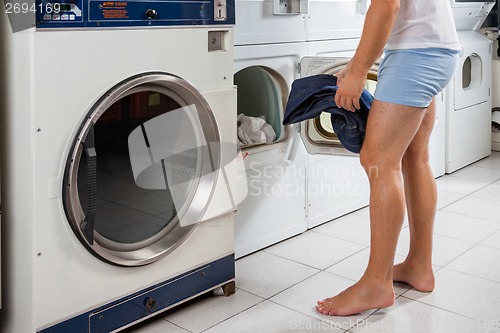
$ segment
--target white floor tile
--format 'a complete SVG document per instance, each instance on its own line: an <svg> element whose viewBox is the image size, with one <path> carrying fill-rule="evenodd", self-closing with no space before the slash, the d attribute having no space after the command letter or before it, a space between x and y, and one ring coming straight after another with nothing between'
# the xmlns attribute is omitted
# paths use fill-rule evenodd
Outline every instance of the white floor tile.
<svg viewBox="0 0 500 333"><path fill-rule="evenodd" d="M345 330L355 325L358 320L363 320L375 311L368 311L355 315L347 317L328 316L318 313L315 308L317 301L336 295L356 282L333 274L325 272L321 272L307 279L277 295L270 299L272 301L312 317L328 322L334 327L338 327Z"/></svg>
<svg viewBox="0 0 500 333"><path fill-rule="evenodd" d="M471 196L486 199L497 201L500 201L500 181L498 181L494 183L485 187L485 188L481 189L478 191L471 194Z"/></svg>
<svg viewBox="0 0 500 333"><path fill-rule="evenodd" d="M264 251L319 269L324 269L365 248L361 245L313 232L308 232L273 246Z"/></svg>
<svg viewBox="0 0 500 333"><path fill-rule="evenodd" d="M239 289L246 291L266 299L319 272L319 270L266 252L259 252L243 258L236 261L236 284Z"/></svg>
<svg viewBox="0 0 500 333"><path fill-rule="evenodd" d="M461 199L466 195L462 194L438 190L437 193L437 209L440 209L449 205Z"/></svg>
<svg viewBox="0 0 500 333"><path fill-rule="evenodd" d="M500 249L500 231L498 231L490 236L480 243L480 244Z"/></svg>
<svg viewBox="0 0 500 333"><path fill-rule="evenodd" d="M321 331L355 333L363 332L462 333L500 333L500 281L500 247L500 212L497 207L500 200L500 180L492 183L500 172L500 152L494 152L491 156L453 174L438 178L438 213L436 219L433 254L436 288L432 293L421 293L404 284L394 284L397 297L395 305L387 309L369 311L352 317L331 317L317 313L315 309L316 301L337 294L356 282L365 270L369 252L369 208L364 208L262 251L236 261L237 293L229 297L209 296L196 299L126 330L130 333L189 332L249 332L280 333ZM398 242L396 262L402 261L408 250L409 240L408 228L404 228ZM121 194L114 189L124 184L116 184L105 195L111 197Z"/></svg>
<svg viewBox="0 0 500 333"><path fill-rule="evenodd" d="M370 218L361 215L349 214L322 225L311 230L311 231L331 236L366 246L370 246Z"/></svg>
<svg viewBox="0 0 500 333"><path fill-rule="evenodd" d="M328 324L288 308L269 301L265 301L211 328L203 333L226 333L230 332L247 333L259 333L314 332L326 332L343 333L344 330L335 329Z"/></svg>
<svg viewBox="0 0 500 333"><path fill-rule="evenodd" d="M500 283L500 265L494 263L500 263L500 249L498 249L481 245L477 245L447 265L446 268L455 270L472 275L495 281ZM498 301L500 304L500 294Z"/></svg>
<svg viewBox="0 0 500 333"><path fill-rule="evenodd" d="M487 332L488 333L500 333L500 327L493 327L492 329Z"/></svg>
<svg viewBox="0 0 500 333"><path fill-rule="evenodd" d="M407 332L430 333L486 333L491 326L476 320L468 318L434 307L403 297L398 297L393 307L378 311L365 320L361 322L354 328L350 330L355 333L396 333Z"/></svg>
<svg viewBox="0 0 500 333"><path fill-rule="evenodd" d="M492 152L492 154L488 157L479 161L474 163L473 165L481 167L496 169L500 169L500 152Z"/></svg>
<svg viewBox="0 0 500 333"><path fill-rule="evenodd" d="M122 331L124 333L163 333L167 332L172 333L189 333L189 331L183 329L158 317L154 317L140 323L135 326Z"/></svg>
<svg viewBox="0 0 500 333"><path fill-rule="evenodd" d="M455 172L450 175L452 176L462 178L469 179L477 181L491 183L496 181L500 179L500 169L495 169L479 167L474 165L471 165Z"/></svg>
<svg viewBox="0 0 500 333"><path fill-rule="evenodd" d="M405 293L404 296L424 303L474 319L479 320L492 325L498 321L500 316L500 283L495 282L445 268L443 268L436 272L436 289L431 293L422 293L412 289Z"/></svg>
<svg viewBox="0 0 500 333"><path fill-rule="evenodd" d="M498 202L490 200L473 197L469 196L462 199L442 209L445 211L464 215L482 219L495 222L500 224L500 211L499 207Z"/></svg>
<svg viewBox="0 0 500 333"><path fill-rule="evenodd" d="M363 216L368 217L369 217L369 206L368 206L366 207L365 207L354 212L352 213L354 214Z"/></svg>
<svg viewBox="0 0 500 333"><path fill-rule="evenodd" d="M478 243L491 235L495 232L500 229L500 225L497 223L462 215L444 211L438 211L436 215L434 230L434 233L474 243Z"/></svg>
<svg viewBox="0 0 500 333"><path fill-rule="evenodd" d="M437 266L444 266L475 245L476 244L436 234L433 235L433 264ZM409 228L403 228L397 245L396 254L406 257L408 253L410 240Z"/></svg>
<svg viewBox="0 0 500 333"><path fill-rule="evenodd" d="M192 302L168 312L164 319L176 325L186 329L192 332L201 332L239 313L263 301L260 297L253 295L242 290L237 289L235 294L228 297L222 296L212 296L199 298Z"/></svg>
<svg viewBox="0 0 500 333"><path fill-rule="evenodd" d="M438 191L443 191L455 193L459 194L468 195L488 185L488 182L483 182L472 180L456 177L450 175L446 175L436 180L437 188Z"/></svg>

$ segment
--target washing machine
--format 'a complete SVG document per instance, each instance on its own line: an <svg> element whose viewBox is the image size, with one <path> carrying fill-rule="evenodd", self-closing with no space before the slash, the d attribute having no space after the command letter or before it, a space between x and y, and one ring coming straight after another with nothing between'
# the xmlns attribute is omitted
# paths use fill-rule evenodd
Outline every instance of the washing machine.
<svg viewBox="0 0 500 333"><path fill-rule="evenodd" d="M493 43L494 47L493 48L492 73L492 122L496 123L492 130L491 138L492 144L492 150L500 151L500 131L497 126L500 125L500 50L498 41L498 37Z"/></svg>
<svg viewBox="0 0 500 333"><path fill-rule="evenodd" d="M316 41L338 39L360 38L362 32L363 26L367 11L371 2L370 0L309 0L307 20L307 41Z"/></svg>
<svg viewBox="0 0 500 333"><path fill-rule="evenodd" d="M492 101L492 112L491 119L492 123L491 134L491 140L492 150L496 151L500 151L500 128L499 130L500 122L500 53L498 33L498 28L486 28L481 32L487 37L492 40L492 91L491 95Z"/></svg>
<svg viewBox="0 0 500 333"><path fill-rule="evenodd" d="M201 294L222 286L227 296L234 291L234 197L236 174L233 162L236 152L236 89L233 83L233 39L234 5L231 1L205 2L163 1L147 2L125 1L117 2L79 0L69 3L37 2L36 27L12 33L7 16L2 10L3 49L7 51L1 62L8 72L2 77L6 89L7 109L2 113L3 193L2 199L3 271L0 328L1 332L111 332L127 327Z"/></svg>
<svg viewBox="0 0 500 333"><path fill-rule="evenodd" d="M235 46L244 45L255 45L273 43L283 43L290 42L305 41L307 33L306 28L306 24L308 8L308 0L236 0L235 4L236 8L236 16L235 35L234 42Z"/></svg>
<svg viewBox="0 0 500 333"><path fill-rule="evenodd" d="M238 175L246 178L249 193L239 205L235 218L235 254L238 258L303 232L307 229L306 214L306 154L295 127L282 125L284 110L292 82L297 76L298 64L306 51L305 43L278 43L274 44L246 45L235 46L234 81L238 88L237 113L256 118L262 118L272 127L275 134L274 141L244 144L240 146L246 170Z"/></svg>
<svg viewBox="0 0 500 333"><path fill-rule="evenodd" d="M456 73L447 88L446 139L446 173L450 173L489 155L491 151L491 124L492 46L490 40L478 32L479 29L494 5L494 1L456 1L452 2L452 11L462 49Z"/></svg>
<svg viewBox="0 0 500 333"><path fill-rule="evenodd" d="M308 224L310 228L368 205L369 199L369 183L364 171L359 162L359 156L348 152L341 144L330 125L329 114L323 113L320 117L301 123L301 135L309 153L307 166L309 191L308 200ZM343 68L352 57L359 42L358 38L349 39L316 41L307 43L309 56L305 58L301 64L301 75L305 76L323 73L335 73ZM445 92L441 92L435 99L436 103L436 120L429 144L430 163L435 178L443 175L445 171L445 113L446 107ZM369 72L365 89L374 94L377 78L378 64L376 63Z"/></svg>
<svg viewBox="0 0 500 333"><path fill-rule="evenodd" d="M307 153L298 132L299 126L281 126L283 112L293 80L300 77L300 61L308 52L308 40L341 39L353 36L360 37L364 16L370 1L264 0L260 1L236 0L237 22L235 28L235 83L238 87L238 113L247 113L252 116L265 118L273 127L276 133L276 138L272 143L241 146L246 167L246 174L248 185L248 195L239 206L235 219L235 250L237 258L307 230L311 218L309 197L310 189L330 175L317 176L318 183L310 184ZM328 221L328 216L321 216L322 221ZM327 209L332 209L331 202Z"/></svg>
<svg viewBox="0 0 500 333"><path fill-rule="evenodd" d="M335 134L328 124L329 116L325 113L319 118L301 123L301 132L305 145L308 149L307 175L308 183L308 229L358 209L367 205L369 196L368 183L364 171L360 165L358 155L350 154L341 146ZM365 0L353 1L309 0L307 26L307 53L310 58L305 59L300 65L301 69L301 76L323 73L334 73L342 67L352 57L359 42L370 1ZM316 149L323 143L330 144L335 147L333 156L330 154L331 150L327 148L328 154L317 154ZM367 82L371 85L374 81L372 76Z"/></svg>
<svg viewBox="0 0 500 333"><path fill-rule="evenodd" d="M235 219L235 256L238 258L261 249L307 230L306 213L306 179L305 175L306 159L305 148L301 145L296 127L282 125L284 111L291 85L298 76L298 68L300 60L306 53L306 24L308 8L308 0L236 0L236 13L234 63L234 82L238 90L237 114L254 119L261 119L272 128L273 137L265 142L257 140L243 142L240 146L245 168L239 175L238 179L245 177L248 189L245 199L239 204ZM237 125L241 129L241 121Z"/></svg>
<svg viewBox="0 0 500 333"><path fill-rule="evenodd" d="M475 31L457 31L462 48L457 69L447 91L449 100L446 117L446 173L451 173L491 154L491 91L492 51L491 40Z"/></svg>
<svg viewBox="0 0 500 333"><path fill-rule="evenodd" d="M359 161L359 155L351 153L342 146L331 126L329 113L322 113L319 117L300 123L301 138L308 152L307 174L308 184L308 229L368 205L369 201L369 186L368 179ZM334 74L343 68L349 61L359 43L359 39L328 40L308 43L308 56L303 58L300 65L301 77L319 74ZM371 70L367 79L366 89L373 93L377 76L377 64Z"/></svg>
<svg viewBox="0 0 500 333"><path fill-rule="evenodd" d="M492 41L477 31L495 3L490 1L474 2L462 2L456 1L451 4L460 43L462 47L457 68L453 78L447 88L446 139L446 173L451 173L491 154L491 99Z"/></svg>

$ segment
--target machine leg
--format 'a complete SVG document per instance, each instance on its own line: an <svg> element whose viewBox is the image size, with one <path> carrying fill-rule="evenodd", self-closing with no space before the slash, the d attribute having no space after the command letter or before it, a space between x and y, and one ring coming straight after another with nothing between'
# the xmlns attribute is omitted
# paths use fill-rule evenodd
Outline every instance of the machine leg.
<svg viewBox="0 0 500 333"><path fill-rule="evenodd" d="M223 295L227 297L235 293L235 290L236 286L235 281L232 281L222 286Z"/></svg>

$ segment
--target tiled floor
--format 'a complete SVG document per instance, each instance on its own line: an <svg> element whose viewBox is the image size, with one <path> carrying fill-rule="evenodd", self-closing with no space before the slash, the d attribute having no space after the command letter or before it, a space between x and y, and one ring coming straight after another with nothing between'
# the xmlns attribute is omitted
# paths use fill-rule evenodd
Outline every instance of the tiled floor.
<svg viewBox="0 0 500 333"><path fill-rule="evenodd" d="M359 333L363 332L461 333L500 333L500 153L494 153L489 157L452 174L437 179L439 197L435 231L434 254L436 289L431 293L418 292L403 284L396 284L396 303L388 309L369 311L350 317L329 317L317 313L314 308L316 300L335 294L352 284L361 276L367 261L369 250L369 220L366 208L320 226L288 240L238 260L236 264L236 294L228 297L211 293L127 330L128 333L183 332L231 333L236 332L260 333L271 332L314 332L319 331ZM407 251L409 239L408 226L404 225L398 246L396 261L402 261Z"/></svg>

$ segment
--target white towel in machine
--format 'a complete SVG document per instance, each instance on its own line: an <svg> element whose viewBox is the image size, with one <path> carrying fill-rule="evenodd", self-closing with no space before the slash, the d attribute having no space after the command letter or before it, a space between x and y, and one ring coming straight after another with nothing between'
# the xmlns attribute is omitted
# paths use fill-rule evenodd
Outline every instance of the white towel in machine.
<svg viewBox="0 0 500 333"><path fill-rule="evenodd" d="M271 125L267 123L263 117L257 117L247 116L242 113L239 114L237 119L238 123L237 131L239 143L242 145L246 145L260 143L264 143L268 144L273 142L276 138L276 134L274 130Z"/></svg>

